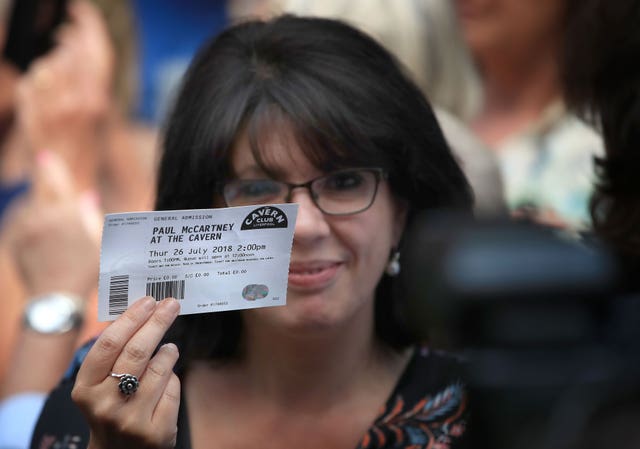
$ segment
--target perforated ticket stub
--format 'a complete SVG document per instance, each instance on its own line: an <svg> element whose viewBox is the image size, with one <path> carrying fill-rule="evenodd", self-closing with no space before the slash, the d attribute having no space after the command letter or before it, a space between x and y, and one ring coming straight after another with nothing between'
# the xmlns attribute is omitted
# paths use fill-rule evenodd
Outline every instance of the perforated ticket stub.
<svg viewBox="0 0 640 449"><path fill-rule="evenodd" d="M110 214L105 217L102 240L98 297L98 317L101 322L115 319L137 300L145 296L153 296L158 301L170 295L181 302L181 314L188 314L284 305L286 301L287 280L293 235L298 207L295 203L271 205L193 210L165 211Z"/></svg>

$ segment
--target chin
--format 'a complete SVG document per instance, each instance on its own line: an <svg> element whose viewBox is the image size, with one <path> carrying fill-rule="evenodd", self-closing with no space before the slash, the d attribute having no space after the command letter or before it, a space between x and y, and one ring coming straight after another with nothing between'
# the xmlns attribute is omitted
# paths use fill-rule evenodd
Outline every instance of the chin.
<svg viewBox="0 0 640 449"><path fill-rule="evenodd" d="M328 330L340 325L344 320L339 312L330 308L326 301L319 298L306 298L302 300L292 299L288 300L288 304L284 306L271 308L268 319L282 328L297 332L316 332Z"/></svg>

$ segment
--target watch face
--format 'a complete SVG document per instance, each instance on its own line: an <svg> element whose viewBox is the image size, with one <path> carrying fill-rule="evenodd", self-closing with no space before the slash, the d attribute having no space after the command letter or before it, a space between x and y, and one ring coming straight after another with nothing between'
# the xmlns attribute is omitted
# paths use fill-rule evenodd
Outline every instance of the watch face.
<svg viewBox="0 0 640 449"><path fill-rule="evenodd" d="M70 330L79 323L78 306L76 302L70 297L60 294L48 295L32 302L29 306L26 312L26 317L27 325L34 330L41 333L62 333Z"/></svg>

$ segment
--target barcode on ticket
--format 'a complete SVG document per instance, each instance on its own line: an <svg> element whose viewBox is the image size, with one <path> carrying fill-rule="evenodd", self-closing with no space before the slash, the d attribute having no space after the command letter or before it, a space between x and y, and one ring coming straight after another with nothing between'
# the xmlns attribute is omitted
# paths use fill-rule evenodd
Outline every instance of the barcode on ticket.
<svg viewBox="0 0 640 449"><path fill-rule="evenodd" d="M128 305L129 281L129 275L118 275L110 277L109 288L108 309L109 315L120 315L127 309Z"/></svg>
<svg viewBox="0 0 640 449"><path fill-rule="evenodd" d="M184 299L185 285L185 280L176 280L172 281L151 282L146 284L146 295L154 297L158 301L159 301L167 297L172 297L176 299Z"/></svg>
<svg viewBox="0 0 640 449"><path fill-rule="evenodd" d="M109 290L109 306L108 311L109 315L121 315L128 307L129 285L129 275L118 275L110 277ZM185 289L185 280L174 280L172 281L163 281L146 283L146 295L154 297L158 301L168 297L172 297L179 300L184 299Z"/></svg>

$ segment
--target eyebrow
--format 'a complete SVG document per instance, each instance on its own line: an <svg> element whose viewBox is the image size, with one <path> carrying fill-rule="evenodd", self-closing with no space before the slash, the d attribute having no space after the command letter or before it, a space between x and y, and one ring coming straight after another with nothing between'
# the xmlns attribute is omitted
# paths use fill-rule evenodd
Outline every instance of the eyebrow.
<svg viewBox="0 0 640 449"><path fill-rule="evenodd" d="M264 167L256 163L245 167L241 170L233 173L239 178L246 177L246 179L265 179L265 178L277 180L282 180L288 172L278 167Z"/></svg>

